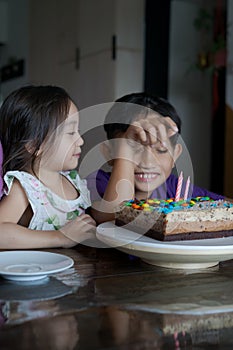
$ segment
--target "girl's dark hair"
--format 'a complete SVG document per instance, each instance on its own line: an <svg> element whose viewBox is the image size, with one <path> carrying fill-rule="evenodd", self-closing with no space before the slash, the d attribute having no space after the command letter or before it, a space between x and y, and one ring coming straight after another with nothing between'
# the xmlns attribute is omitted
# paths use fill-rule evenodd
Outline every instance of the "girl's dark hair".
<svg viewBox="0 0 233 350"><path fill-rule="evenodd" d="M63 88L52 86L36 86L30 85L18 89L12 92L4 101L0 109L0 138L2 143L4 156L3 167L3 174L10 170L20 170L33 169L33 165L36 158L37 152L45 139L53 133L59 125L67 118L71 102L71 98Z"/></svg>
<svg viewBox="0 0 233 350"><path fill-rule="evenodd" d="M149 95L145 93L135 93L129 94L117 99L107 114L105 120L104 125L104 129L107 135L107 138L110 139L117 137L118 134L126 131L129 126L139 115L143 115L146 117L152 110L164 117L170 117L174 121L178 128L178 132L181 133L181 121L175 109L167 100L160 97Z"/></svg>

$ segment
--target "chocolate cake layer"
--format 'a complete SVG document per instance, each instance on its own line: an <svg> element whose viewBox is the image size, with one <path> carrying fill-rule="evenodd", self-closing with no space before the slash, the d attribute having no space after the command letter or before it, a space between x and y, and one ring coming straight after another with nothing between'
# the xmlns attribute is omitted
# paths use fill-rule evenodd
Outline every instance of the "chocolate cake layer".
<svg viewBox="0 0 233 350"><path fill-rule="evenodd" d="M180 234L165 235L160 232L157 232L153 230L150 230L145 233L137 227L129 223L127 225L127 229L134 231L138 233L160 241L172 241L193 240L203 239L220 238L233 236L233 230L228 230L205 232L192 232ZM120 220L116 220L115 223L116 225L121 227L126 225L125 223Z"/></svg>
<svg viewBox="0 0 233 350"><path fill-rule="evenodd" d="M217 238L227 237L233 235L233 206L230 202L222 200L216 201L210 200L205 197L200 197L187 201L181 201L178 203L171 200L160 201L156 199L143 200L139 201L126 201L121 204L120 209L116 214L115 222L117 226L124 226L128 229L161 241L170 241L191 240Z"/></svg>

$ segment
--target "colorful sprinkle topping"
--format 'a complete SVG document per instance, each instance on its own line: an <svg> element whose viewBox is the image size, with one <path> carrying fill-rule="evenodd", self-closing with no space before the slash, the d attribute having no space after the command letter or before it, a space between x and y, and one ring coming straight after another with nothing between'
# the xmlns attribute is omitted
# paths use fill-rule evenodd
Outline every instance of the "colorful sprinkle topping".
<svg viewBox="0 0 233 350"><path fill-rule="evenodd" d="M196 197L185 200L181 198L177 203L174 198L167 199L165 200L161 200L156 198L152 199L144 199L140 200L136 199L125 201L123 205L131 207L135 209L149 212L156 211L167 214L175 210L179 210L190 209L194 207L200 209L218 207L225 207L229 208L233 206L233 204L229 202L222 200L218 200L216 201L208 197Z"/></svg>

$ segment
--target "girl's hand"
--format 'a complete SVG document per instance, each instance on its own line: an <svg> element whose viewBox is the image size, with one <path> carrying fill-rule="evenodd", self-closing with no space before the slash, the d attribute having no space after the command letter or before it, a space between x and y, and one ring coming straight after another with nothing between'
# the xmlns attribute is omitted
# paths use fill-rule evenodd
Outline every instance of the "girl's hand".
<svg viewBox="0 0 233 350"><path fill-rule="evenodd" d="M96 224L94 220L90 216L86 214L79 215L76 219L72 220L62 227L60 230L61 233L72 241L78 243L80 243L85 240L95 238L96 226Z"/></svg>

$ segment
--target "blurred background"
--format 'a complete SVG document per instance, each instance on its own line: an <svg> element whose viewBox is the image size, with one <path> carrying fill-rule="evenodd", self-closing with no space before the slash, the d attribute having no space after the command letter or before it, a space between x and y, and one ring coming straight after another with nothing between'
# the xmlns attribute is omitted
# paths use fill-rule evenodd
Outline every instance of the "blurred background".
<svg viewBox="0 0 233 350"><path fill-rule="evenodd" d="M176 108L183 122L182 136L191 156L194 172L194 182L198 185L233 198L233 40L233 1L228 0L47 0L0 0L0 102L13 90L28 83L60 85L66 89L81 109L95 105L113 101L125 94L133 92L144 91L167 98Z"/></svg>

